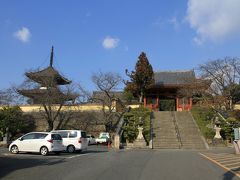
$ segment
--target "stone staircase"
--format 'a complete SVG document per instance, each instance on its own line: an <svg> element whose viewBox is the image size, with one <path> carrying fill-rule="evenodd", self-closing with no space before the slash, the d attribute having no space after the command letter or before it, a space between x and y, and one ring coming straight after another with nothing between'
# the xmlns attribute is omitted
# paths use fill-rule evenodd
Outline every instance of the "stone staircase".
<svg viewBox="0 0 240 180"><path fill-rule="evenodd" d="M194 121L192 116L190 112L185 112L165 111L161 111L159 112L154 112L153 129L153 134L154 132L155 136L153 139L153 148L158 149L181 149L179 148L186 149L206 149L205 145L197 126Z"/></svg>
<svg viewBox="0 0 240 180"><path fill-rule="evenodd" d="M181 139L182 148L185 149L206 149L205 142L204 144L204 139L202 138L198 128L191 114L192 113L185 111L187 112L174 112L174 114L177 124L179 132Z"/></svg>
<svg viewBox="0 0 240 180"><path fill-rule="evenodd" d="M160 149L179 149L180 147L180 143L177 136L173 119L172 112L170 111L163 111L159 112L154 112L153 128L153 132L155 135L155 137L153 139L153 148Z"/></svg>

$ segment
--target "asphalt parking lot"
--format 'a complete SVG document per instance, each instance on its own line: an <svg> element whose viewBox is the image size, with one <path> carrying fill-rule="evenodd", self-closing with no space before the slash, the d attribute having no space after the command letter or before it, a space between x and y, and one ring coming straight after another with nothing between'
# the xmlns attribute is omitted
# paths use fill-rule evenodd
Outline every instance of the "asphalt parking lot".
<svg viewBox="0 0 240 180"><path fill-rule="evenodd" d="M103 145L91 145L93 146L88 146L88 150L84 152L78 152L72 153L62 152L61 154L57 155L53 153L48 154L50 155L44 156L43 156L38 153L29 153L21 152L17 154L13 154L8 151L8 148L1 148L0 146L0 157L4 157L21 158L34 158L47 159L56 158L71 159L77 157L84 156L92 154L101 153L105 153L109 151L108 147Z"/></svg>
<svg viewBox="0 0 240 180"><path fill-rule="evenodd" d="M39 180L56 180L74 180L76 179L87 180L156 180L162 179L164 180L173 180L177 179L188 180L221 180L233 180L240 179L238 175L221 167L202 156L199 151L183 150L117 150L109 149L105 146L90 146L87 152L70 154L68 153L63 153L59 155L51 154L47 156L43 156L39 154L24 153L16 154L10 154L7 149L0 148L0 179L8 180L11 179L26 180L30 179ZM221 153L218 151L204 151L203 153L212 153L210 154ZM224 149L223 152L227 152Z"/></svg>

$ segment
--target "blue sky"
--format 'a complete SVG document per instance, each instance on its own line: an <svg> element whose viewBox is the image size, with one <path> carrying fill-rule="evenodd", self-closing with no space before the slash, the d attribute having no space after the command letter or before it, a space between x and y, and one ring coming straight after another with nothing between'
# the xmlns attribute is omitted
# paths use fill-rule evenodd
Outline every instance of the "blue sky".
<svg viewBox="0 0 240 180"><path fill-rule="evenodd" d="M24 79L24 72L29 69L42 68L48 66L51 46L55 46L55 57L54 66L69 79L79 83L88 90L93 90L94 86L91 81L92 74L101 71L105 72L109 71L119 73L125 78L125 69L133 70L139 54L144 50L155 71L164 70L183 70L196 68L200 64L210 59L223 58L227 56L240 57L240 0L153 0L149 1L139 0L129 0L115 1L105 0L99 1L95 0L83 1L73 0L69 1L51 0L33 1L29 0L13 1L2 0L0 4L0 89L9 88L12 84L19 85Z"/></svg>

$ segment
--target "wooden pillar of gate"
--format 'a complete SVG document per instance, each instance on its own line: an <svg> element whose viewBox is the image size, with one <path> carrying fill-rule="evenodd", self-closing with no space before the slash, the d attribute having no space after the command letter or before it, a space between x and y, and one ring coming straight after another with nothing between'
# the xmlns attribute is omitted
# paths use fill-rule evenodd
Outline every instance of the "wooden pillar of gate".
<svg viewBox="0 0 240 180"><path fill-rule="evenodd" d="M176 111L178 111L179 101L179 99L176 95Z"/></svg>
<svg viewBox="0 0 240 180"><path fill-rule="evenodd" d="M157 94L157 98L156 105L157 103L156 107L157 109L155 110L159 110L160 106L159 96Z"/></svg>
<svg viewBox="0 0 240 180"><path fill-rule="evenodd" d="M144 107L147 107L147 100L145 96L144 99Z"/></svg>
<svg viewBox="0 0 240 180"><path fill-rule="evenodd" d="M192 98L193 97L189 98L189 110L193 109L192 108Z"/></svg>

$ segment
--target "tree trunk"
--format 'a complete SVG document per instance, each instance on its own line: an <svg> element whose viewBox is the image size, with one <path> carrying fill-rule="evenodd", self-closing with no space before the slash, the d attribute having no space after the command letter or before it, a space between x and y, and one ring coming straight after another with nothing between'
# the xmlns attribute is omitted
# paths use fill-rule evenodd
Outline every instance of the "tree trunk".
<svg viewBox="0 0 240 180"><path fill-rule="evenodd" d="M141 92L140 95L139 99L139 103L142 103L143 101L143 92Z"/></svg>
<svg viewBox="0 0 240 180"><path fill-rule="evenodd" d="M49 132L53 130L54 126L54 125L53 121L49 120L48 121L48 126L47 131Z"/></svg>

